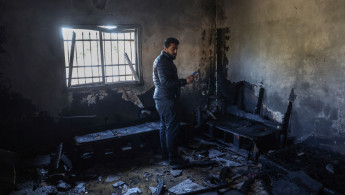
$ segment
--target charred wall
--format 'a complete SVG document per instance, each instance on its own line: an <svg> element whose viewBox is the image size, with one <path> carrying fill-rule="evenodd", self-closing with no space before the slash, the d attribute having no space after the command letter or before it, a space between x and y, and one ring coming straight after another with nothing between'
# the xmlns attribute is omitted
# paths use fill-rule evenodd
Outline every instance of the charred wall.
<svg viewBox="0 0 345 195"><path fill-rule="evenodd" d="M300 140L312 135L319 136L325 136L331 140L344 138L344 100L345 96L344 79L344 62L345 52L344 29L345 23L343 19L345 15L345 1L319 1L315 0L299 1L274 1L270 0L258 1L249 0L241 1L233 0L231 1L218 1L217 10L217 28L231 27L229 49L226 53L229 59L228 68L228 79L234 82L245 80L257 86L263 81L266 92L264 103L267 107L278 114L284 114L287 107L289 93L292 87L298 96L294 104L290 127L293 135Z"/></svg>

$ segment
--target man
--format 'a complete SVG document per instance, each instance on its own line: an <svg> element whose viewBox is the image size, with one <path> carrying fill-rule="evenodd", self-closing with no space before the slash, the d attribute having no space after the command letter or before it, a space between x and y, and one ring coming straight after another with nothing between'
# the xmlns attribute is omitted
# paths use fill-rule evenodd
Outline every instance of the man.
<svg viewBox="0 0 345 195"><path fill-rule="evenodd" d="M155 87L153 98L156 104L156 108L159 114L160 118L160 140L162 152L162 160L169 160L169 164L173 166L182 166L186 164L183 160L178 154L177 138L179 131L179 121L177 117L177 104L180 93L180 87L192 82L194 78L193 75L191 75L184 79L178 79L177 70L175 65L172 61L176 59L179 42L176 38L167 38L164 43L164 49L161 53L155 60L153 66L153 80Z"/></svg>

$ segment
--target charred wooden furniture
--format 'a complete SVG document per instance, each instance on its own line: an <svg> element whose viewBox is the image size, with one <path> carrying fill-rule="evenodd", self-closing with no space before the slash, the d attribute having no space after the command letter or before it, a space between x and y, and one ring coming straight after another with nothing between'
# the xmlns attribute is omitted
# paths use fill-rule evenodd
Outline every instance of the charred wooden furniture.
<svg viewBox="0 0 345 195"><path fill-rule="evenodd" d="M107 159L115 160L124 156L130 153L137 154L144 150L151 150L157 148L159 137L159 122L150 122L146 123L140 124L119 128L116 128L94 133L74 137L75 144L75 148L74 161L78 162L82 161L84 162L91 161L101 161Z"/></svg>
<svg viewBox="0 0 345 195"><path fill-rule="evenodd" d="M275 128L271 125L267 125L246 119L235 116L226 116L228 117L218 120L213 120L206 123L209 127L208 134L212 137L219 138L224 141L232 143L235 149L239 150L240 148L244 148L250 150L250 157L255 160L257 160L260 150L258 149L266 149L270 147L273 147L278 145L275 140L279 138L280 129Z"/></svg>
<svg viewBox="0 0 345 195"><path fill-rule="evenodd" d="M282 123L275 122L270 120L267 120L260 116L262 105L262 101L264 93L264 90L261 86L258 101L254 114L246 112L236 106L228 106L227 113L218 119L214 118L206 122L208 129L208 134L210 137L219 138L225 142L231 142L236 149L244 148L250 150L250 157L257 161L260 150L264 149L266 150L286 146L288 134L288 126L292 108L292 104L296 97L292 88L289 99L289 104Z"/></svg>
<svg viewBox="0 0 345 195"><path fill-rule="evenodd" d="M146 122L148 123L143 123L124 127L111 129L107 130L74 137L75 147L75 151L73 160L77 163L81 161L85 162L88 161L92 162L95 161L101 161L107 159L116 160L123 157L140 154L143 154L149 151L157 152L160 148L159 137L159 130L160 122ZM186 123L180 123L182 128L186 127Z"/></svg>

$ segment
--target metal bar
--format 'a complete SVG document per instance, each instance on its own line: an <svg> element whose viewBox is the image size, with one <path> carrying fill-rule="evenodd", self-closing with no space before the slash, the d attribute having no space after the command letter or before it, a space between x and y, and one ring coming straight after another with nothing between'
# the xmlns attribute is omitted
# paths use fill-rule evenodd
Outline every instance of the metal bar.
<svg viewBox="0 0 345 195"><path fill-rule="evenodd" d="M92 61L93 63L92 58L92 53L91 38L91 34L89 31L89 35L90 41L89 40L90 50L90 56L91 60L90 58L91 62L91 74L93 78L93 70ZM92 77L92 84L94 82Z"/></svg>
<svg viewBox="0 0 345 195"><path fill-rule="evenodd" d="M97 57L98 71L98 76L100 72L100 70L99 67L100 69L99 56L100 56L99 51L99 47L98 43L99 45L99 40L95 43L97 43ZM96 31L96 35L97 37L97 33ZM99 79L98 83L100 81Z"/></svg>
<svg viewBox="0 0 345 195"><path fill-rule="evenodd" d="M68 86L69 78L69 71L68 72L67 74L67 70L69 70L69 64L70 58L70 50L69 52L70 47L68 42L66 42L67 51L67 55L66 52L66 49L65 52L65 56L66 54L67 56L66 65L65 70L66 72L65 77L67 86Z"/></svg>
<svg viewBox="0 0 345 195"><path fill-rule="evenodd" d="M102 70L101 68L102 72L102 80L103 78L102 82L105 83L105 76L104 78L105 74L104 59L105 55L104 57L104 51L103 38L102 40L103 36L102 32L99 33L100 37L100 49L101 55L100 53L101 58Z"/></svg>
<svg viewBox="0 0 345 195"><path fill-rule="evenodd" d="M86 77L81 77L71 78L74 79L81 79L96 78L100 78L103 76L96 76L92 77L84 76ZM107 77L112 77L127 76L132 76L132 74L124 74L120 75L114 75L104 76Z"/></svg>
<svg viewBox="0 0 345 195"><path fill-rule="evenodd" d="M76 41L100 41L97 39L76 39ZM133 42L136 40L132 39L118 39L118 41L128 41ZM102 39L105 41L117 41L117 39ZM70 42L73 40L66 40L64 41Z"/></svg>
<svg viewBox="0 0 345 195"><path fill-rule="evenodd" d="M74 51L75 47L75 42L76 34L77 33L73 32L72 38L73 42L72 40L71 50L71 54L68 56L70 56L69 63L69 72L68 83L68 87L71 87L71 81L73 66Z"/></svg>
<svg viewBox="0 0 345 195"><path fill-rule="evenodd" d="M118 61L118 65L120 63L119 60L119 55L120 57L119 52L119 46L118 42L119 44L118 39L118 32L117 35L117 42L116 40L117 46L117 51ZM120 74L119 67L119 65L117 66L118 70L118 74ZM118 77L118 81L120 81L120 77Z"/></svg>
<svg viewBox="0 0 345 195"><path fill-rule="evenodd" d="M128 55L126 54L126 50L125 47L126 49L126 44L124 43L126 43L123 39L124 49L123 47L125 55ZM123 32L123 36L125 39L125 35ZM126 67L125 69L125 75L126 73ZM126 76L125 79L126 80L127 80ZM129 60L128 56L127 57ZM132 70L132 72L133 72L133 71Z"/></svg>
<svg viewBox="0 0 345 195"><path fill-rule="evenodd" d="M130 74L124 74L120 75L114 75L104 76L107 77L112 77L125 76L133 76Z"/></svg>
<svg viewBox="0 0 345 195"><path fill-rule="evenodd" d="M82 42L83 56L83 63L85 67L85 55L84 41ZM83 71L84 69L84 76L86 76L86 71L84 66ZM82 40L83 38L83 34L84 34L82 31ZM86 85L86 78L84 82Z"/></svg>
<svg viewBox="0 0 345 195"><path fill-rule="evenodd" d="M85 77L81 77L71 78L74 79L81 79L94 78L101 78L101 76L90 77L86 77L85 75Z"/></svg>
<svg viewBox="0 0 345 195"><path fill-rule="evenodd" d="M112 44L113 41L110 41L110 45L111 57L111 64L113 64L113 51L112 53L113 49ZM114 67L112 65L111 69L112 71L112 75L114 75L113 71ZM112 37L112 33L110 33L110 39ZM112 82L114 82L113 79L112 77Z"/></svg>
<svg viewBox="0 0 345 195"><path fill-rule="evenodd" d="M128 66L128 64L107 64L109 65L104 65L105 67L110 66L116 66L114 65L123 66ZM86 65L84 66L77 66L80 67L101 67L101 65ZM69 66L65 67L68 68L69 68ZM131 64L134 65L136 64Z"/></svg>
<svg viewBox="0 0 345 195"><path fill-rule="evenodd" d="M110 64L106 65L103 66L114 66L116 65L121 66L128 66L128 64ZM131 64L134 65L136 64Z"/></svg>
<svg viewBox="0 0 345 195"><path fill-rule="evenodd" d="M139 78L142 79L141 77L142 75L142 66L139 66L139 63L141 63L142 53L140 47L141 49L141 37L140 28L136 28L134 32L133 33L133 37L135 41L134 40L135 56L134 55L135 59L136 68Z"/></svg>
<svg viewBox="0 0 345 195"><path fill-rule="evenodd" d="M125 59L126 59L128 63L133 75L134 75L136 81L139 81L139 79L137 74L133 67L133 66L130 60L129 59L129 58L126 52L125 52L124 56L125 54ZM125 73L126 75L126 72Z"/></svg>
<svg viewBox="0 0 345 195"><path fill-rule="evenodd" d="M78 49L77 51L78 47L75 47L75 51L76 59L75 57L76 61L76 65L77 69L76 67L77 73L77 79L79 76L79 70L78 65L79 67L78 58ZM81 84L79 82L79 78L77 81L78 81L78 84Z"/></svg>
<svg viewBox="0 0 345 195"><path fill-rule="evenodd" d="M100 42L100 52L101 62L102 68L101 66L102 74L102 83L105 83L105 79L104 74L105 70L104 69L104 57L103 48L104 50L103 46L102 33L103 32L99 32Z"/></svg>
<svg viewBox="0 0 345 195"><path fill-rule="evenodd" d="M69 42L66 42L67 46L67 52L68 58L67 58L69 62L70 58L70 50L69 52L70 47L69 46ZM67 68L67 67L66 66L66 68Z"/></svg>
<svg viewBox="0 0 345 195"><path fill-rule="evenodd" d="M132 56L133 58L132 51L132 44L130 43L129 42L130 48L131 61L133 61L133 59ZM129 33L130 34L130 38L131 40L131 35L133 34ZM133 81L133 77L132 75L132 79Z"/></svg>

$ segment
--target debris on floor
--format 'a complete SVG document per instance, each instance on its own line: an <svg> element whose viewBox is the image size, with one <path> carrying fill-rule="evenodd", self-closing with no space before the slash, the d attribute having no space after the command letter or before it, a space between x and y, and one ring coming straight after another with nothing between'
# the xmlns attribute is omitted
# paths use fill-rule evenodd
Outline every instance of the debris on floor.
<svg viewBox="0 0 345 195"><path fill-rule="evenodd" d="M143 192L138 188L130 188L132 189L128 189L128 191L123 195L129 195L141 193Z"/></svg>
<svg viewBox="0 0 345 195"><path fill-rule="evenodd" d="M224 159L225 158L220 158L216 157L216 159L215 157L216 161L224 167L234 167L243 166L243 164L230 160Z"/></svg>
<svg viewBox="0 0 345 195"><path fill-rule="evenodd" d="M66 183L67 182L63 182L61 179L59 182L58 180L57 189L60 191L66 191L70 189L71 187L71 185Z"/></svg>
<svg viewBox="0 0 345 195"><path fill-rule="evenodd" d="M222 156L225 154L219 151L214 149L209 149L208 152L208 156L209 158L213 158L217 157Z"/></svg>
<svg viewBox="0 0 345 195"><path fill-rule="evenodd" d="M149 189L150 189L152 194L156 192L155 191L158 189L155 187L149 187Z"/></svg>
<svg viewBox="0 0 345 195"><path fill-rule="evenodd" d="M126 183L122 181L119 181L113 184L111 185L116 188L123 185L124 184Z"/></svg>
<svg viewBox="0 0 345 195"><path fill-rule="evenodd" d="M156 195L179 194L262 194L304 194L342 191L341 186L336 188L328 183L317 179L323 176L310 174L309 166L310 162L296 166L293 162L300 163L316 151L300 146L296 146L289 149L272 150L265 155L266 160L253 161L234 151L232 147L207 137L199 137L179 148L182 157L190 161L191 166L181 170L174 170L166 161L161 161L160 156L145 151L135 155L129 155L127 159L108 160L102 163L97 163L83 169L76 169L75 165L71 170L67 168L51 169L51 164L42 163L37 167L30 167L18 177L15 190L11 194L36 194L41 193L50 194L82 194L86 193L95 194L152 194ZM338 174L344 172L340 165L345 160L329 158L323 161L318 167L323 174L327 173L327 177L342 178ZM297 168L303 166L307 168L304 172ZM66 166L68 165L61 160L60 163ZM267 162L270 158L273 165Z"/></svg>
<svg viewBox="0 0 345 195"><path fill-rule="evenodd" d="M116 175L111 175L107 176L107 177L105 181L107 183L113 182L120 179L120 176Z"/></svg>
<svg viewBox="0 0 345 195"><path fill-rule="evenodd" d="M84 182L80 182L80 183L76 185L74 189L71 191L74 193L80 193L78 194L86 193L85 183Z"/></svg>
<svg viewBox="0 0 345 195"><path fill-rule="evenodd" d="M284 172L295 172L299 172L299 181L308 183L302 184L310 188L313 192L331 189L339 193L345 193L345 188L344 184L345 178L345 166L344 168L345 161L345 157L337 153L332 152L323 148L316 147L301 143L266 154L267 158L272 161L278 164L279 169L285 169ZM304 155L298 155L302 153ZM290 177L292 174L290 173Z"/></svg>
<svg viewBox="0 0 345 195"><path fill-rule="evenodd" d="M189 179L188 179L184 181L175 186L171 187L168 191L172 193L179 194L181 194L195 191L203 189L205 189L206 188L196 183L194 183Z"/></svg>
<svg viewBox="0 0 345 195"><path fill-rule="evenodd" d="M182 170L172 170L174 169L170 170L170 173L175 177L177 177L181 175L182 174Z"/></svg>

